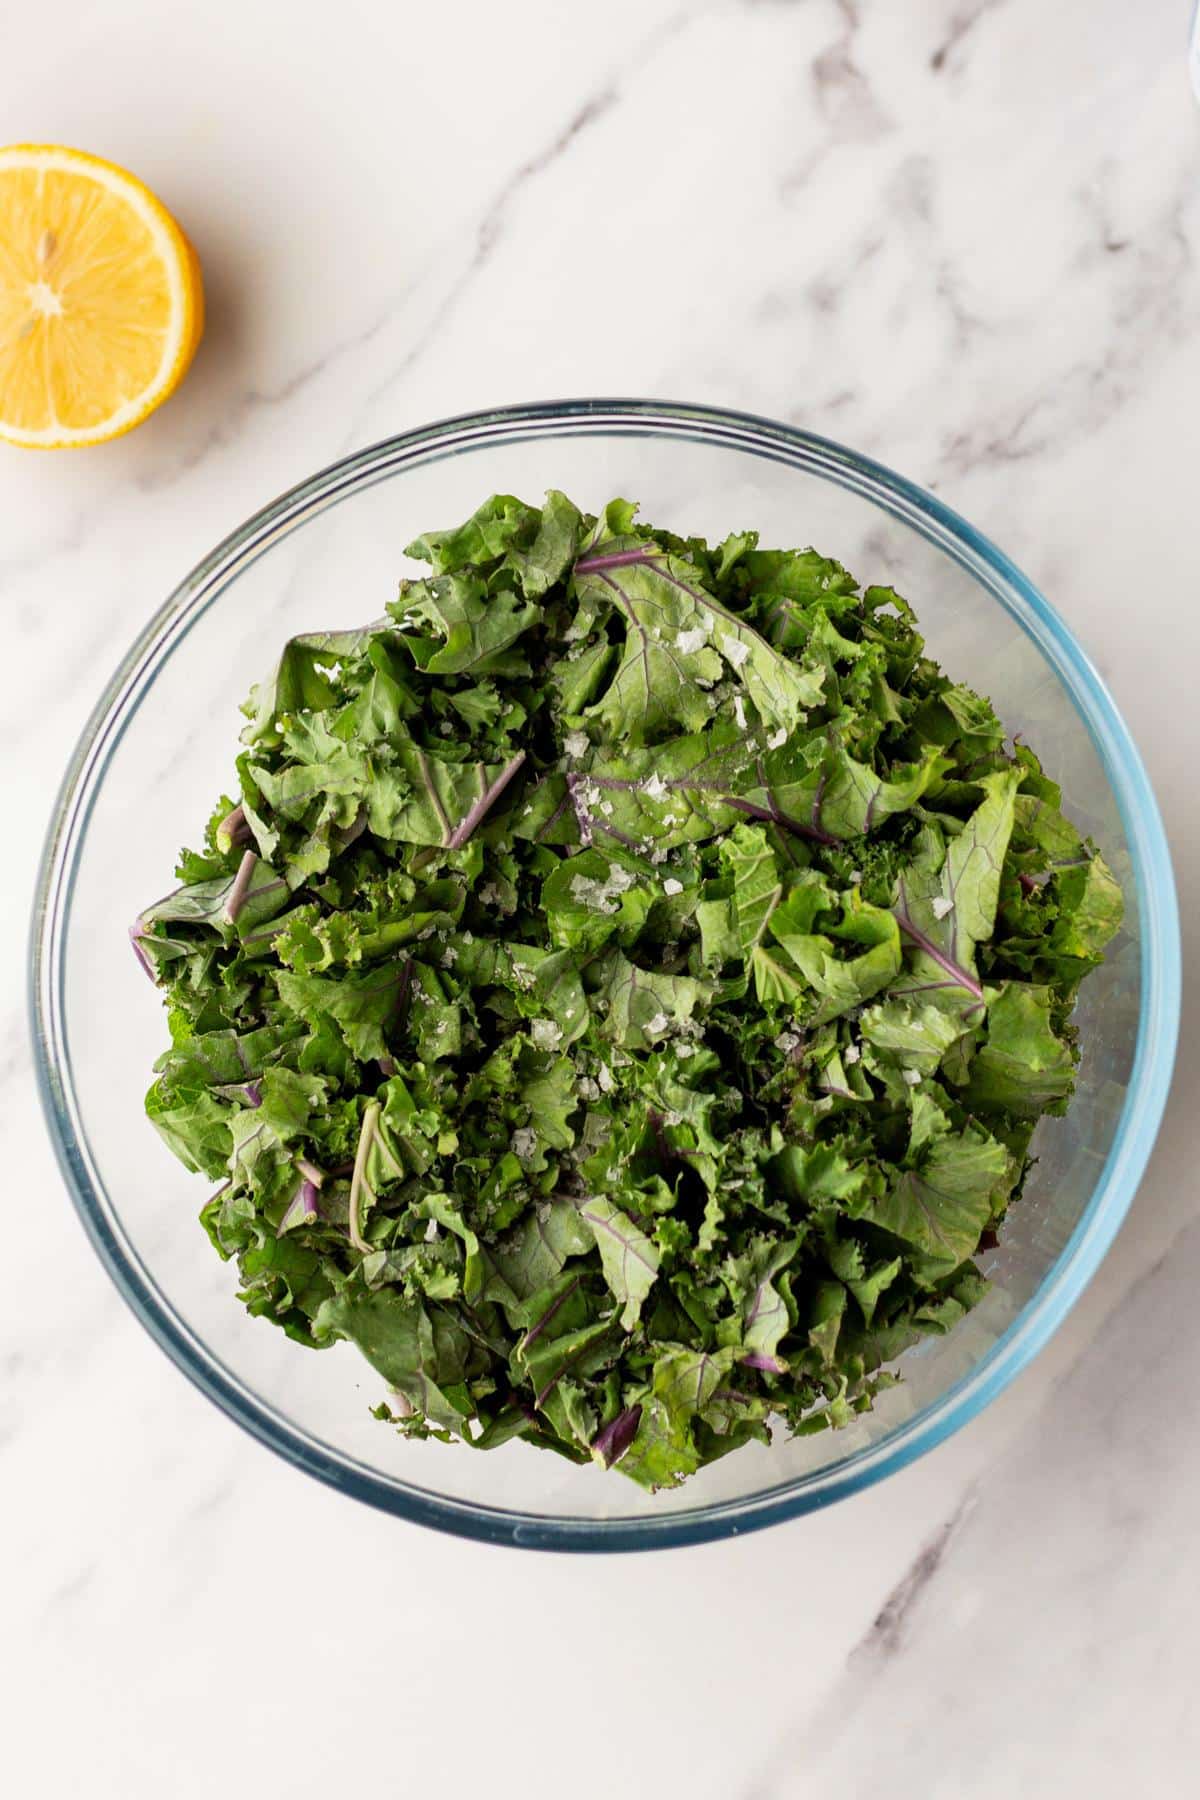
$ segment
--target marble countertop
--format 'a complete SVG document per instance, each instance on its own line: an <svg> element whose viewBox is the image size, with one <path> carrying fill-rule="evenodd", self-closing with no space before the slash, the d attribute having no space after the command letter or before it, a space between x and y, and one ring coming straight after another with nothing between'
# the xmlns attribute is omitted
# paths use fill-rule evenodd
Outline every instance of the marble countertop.
<svg viewBox="0 0 1200 1800"><path fill-rule="evenodd" d="M618 1560L539 1557L458 1542L376 1515L302 1478L238 1432L154 1348L98 1267L70 1208L38 1113L19 986L34 867L57 780L102 680L174 580L255 505L354 446L448 413L513 400L624 392L718 402L783 417L854 444L937 490L1009 550L1051 597L1093 654L1140 742L1173 837L1190 965L1199 951L1195 919L1200 420L1200 113L1188 88L1184 0L712 0L528 0L435 7L341 5L64 0L51 27L34 8L8 19L0 95L10 138L75 142L131 166L163 194L199 246L212 320L193 375L160 415L117 445L69 456L0 455L0 617L9 681L0 729L6 820L0 1104L10 1222L0 1335L0 1664L4 1764L12 1793L182 1800L280 1790L301 1800L338 1793L687 1794L698 1800L970 1800L1195 1791L1200 1469L1200 1202L1194 1178L1197 1020L1187 1014L1175 1092L1151 1167L1115 1250L1052 1346L986 1414L918 1465L829 1512L720 1546Z"/></svg>

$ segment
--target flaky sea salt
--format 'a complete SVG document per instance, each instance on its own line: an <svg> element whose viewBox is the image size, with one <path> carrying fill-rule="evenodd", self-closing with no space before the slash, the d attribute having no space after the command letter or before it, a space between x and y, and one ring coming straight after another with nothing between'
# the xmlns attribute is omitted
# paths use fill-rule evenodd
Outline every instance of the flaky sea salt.
<svg viewBox="0 0 1200 1800"><path fill-rule="evenodd" d="M843 1054L843 1060L846 1065L851 1066L859 1062L861 1058L861 1049L859 1045L852 1043L848 1045Z"/></svg>
<svg viewBox="0 0 1200 1800"><path fill-rule="evenodd" d="M679 650L685 654L694 654L703 646L707 638L707 632L702 625L691 629L682 631L677 634L676 643Z"/></svg>
<svg viewBox="0 0 1200 1800"><path fill-rule="evenodd" d="M530 1028L530 1035L535 1046L544 1050L551 1050L557 1047L562 1038L562 1029L551 1019L539 1018L532 1021Z"/></svg>
<svg viewBox="0 0 1200 1800"><path fill-rule="evenodd" d="M953 909L953 901L948 898L938 896L931 901L931 910L936 918L940 920L948 915Z"/></svg>
<svg viewBox="0 0 1200 1800"><path fill-rule="evenodd" d="M725 637L721 643L722 651L732 666L736 669L741 667L748 660L750 653L749 647L744 643L732 637Z"/></svg>
<svg viewBox="0 0 1200 1800"><path fill-rule="evenodd" d="M618 903L608 885L594 878L575 875L569 883L570 897L590 911L610 915L618 911Z"/></svg>
<svg viewBox="0 0 1200 1800"><path fill-rule="evenodd" d="M586 755L590 746L590 741L586 733L581 730L574 730L567 733L563 738L564 749L567 755L576 761Z"/></svg>
<svg viewBox="0 0 1200 1800"><path fill-rule="evenodd" d="M670 896L674 896L683 892L683 884L678 880L671 876L663 881L663 890L666 895Z"/></svg>

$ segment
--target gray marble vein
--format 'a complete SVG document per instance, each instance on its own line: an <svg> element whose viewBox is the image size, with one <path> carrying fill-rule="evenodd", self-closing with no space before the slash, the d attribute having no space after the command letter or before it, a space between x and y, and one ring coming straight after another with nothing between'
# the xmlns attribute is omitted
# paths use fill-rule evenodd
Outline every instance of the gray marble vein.
<svg viewBox="0 0 1200 1800"><path fill-rule="evenodd" d="M398 386L417 362L424 357L452 321L462 301L491 260L506 231L510 212L525 190L557 162L586 134L606 118L617 104L626 81L641 76L653 61L686 27L697 9L683 8L663 18L623 57L620 76L614 73L588 92L556 132L502 182L479 218L470 257L443 292L436 311L384 382L369 392L365 405L374 407Z"/></svg>
<svg viewBox="0 0 1200 1800"><path fill-rule="evenodd" d="M1006 4L1006 0L974 0L973 4L955 10L947 24L944 34L929 57L930 68L935 72L953 71L960 60L959 53L966 42L987 17Z"/></svg>

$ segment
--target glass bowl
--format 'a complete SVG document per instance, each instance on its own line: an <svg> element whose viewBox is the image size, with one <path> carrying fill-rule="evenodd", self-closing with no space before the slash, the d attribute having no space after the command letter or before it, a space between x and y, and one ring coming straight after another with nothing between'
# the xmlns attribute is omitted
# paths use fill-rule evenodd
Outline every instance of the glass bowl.
<svg viewBox="0 0 1200 1800"><path fill-rule="evenodd" d="M49 833L34 924L33 1013L46 1111L66 1181L97 1252L138 1317L189 1378L263 1443L347 1494L412 1520L491 1542L582 1551L653 1548L740 1533L826 1504L900 1468L981 1411L1048 1340L1095 1271L1128 1208L1158 1128L1171 1071L1179 1010L1179 934L1170 862L1159 814L1138 754L1102 682L1060 618L1005 556L940 501L864 457L776 422L695 406L635 401L585 401L513 407L409 431L338 463L254 515L187 577L139 637L108 686L72 759ZM167 1031L163 1009L131 957L126 929L146 900L166 887L180 841L196 837L216 793L231 777L241 698L292 633L358 624L379 614L406 566L401 549L419 530L458 522L497 489L537 500L552 485L594 510L615 493L639 499L648 519L712 538L752 524L767 544L814 545L868 581L894 584L914 602L933 654L957 677L989 693L1010 730L1024 733L1065 788L1070 814L1100 844L1126 892L1127 924L1103 968L1085 982L1079 1016L1084 1058L1070 1116L1040 1128L1030 1185L983 1265L993 1284L987 1300L947 1337L929 1340L902 1359L903 1382L847 1430L740 1450L674 1492L650 1496L616 1475L576 1468L516 1443L490 1454L403 1439L368 1415L383 1385L348 1343L316 1356L245 1313L234 1297L235 1271L215 1258L195 1217L209 1190L181 1169L144 1119L142 1096Z"/></svg>

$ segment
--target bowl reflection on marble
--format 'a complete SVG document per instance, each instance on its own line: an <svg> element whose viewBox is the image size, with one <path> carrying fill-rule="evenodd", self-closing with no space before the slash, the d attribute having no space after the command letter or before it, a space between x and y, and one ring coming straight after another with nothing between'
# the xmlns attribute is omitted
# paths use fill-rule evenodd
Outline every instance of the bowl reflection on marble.
<svg viewBox="0 0 1200 1800"><path fill-rule="evenodd" d="M73 758L51 828L36 914L33 1004L45 1103L64 1175L91 1239L128 1302L185 1373L247 1430L311 1474L397 1515L497 1543L575 1550L651 1548L738 1533L824 1505L901 1467L982 1409L1047 1341L1095 1271L1129 1205L1156 1133L1171 1071L1179 1006L1178 926L1167 843L1141 761L1105 688L1063 623L1009 560L939 501L863 457L775 422L680 404L596 401L528 406L458 419L401 435L335 465L258 513L190 574L152 621L110 682ZM986 1300L946 1338L928 1340L901 1360L902 1382L846 1430L740 1450L673 1492L651 1496L614 1474L573 1466L515 1443L489 1454L402 1439L368 1415L383 1385L348 1343L311 1355L236 1303L234 1270L215 1259L195 1216L208 1190L181 1169L145 1121L141 1099L166 1030L160 1004L130 958L127 927L231 773L240 699L290 635L378 616L406 567L401 549L420 528L457 521L497 489L536 500L553 485L593 508L617 493L640 499L645 516L714 539L751 523L768 543L813 544L869 582L893 583L914 602L932 653L954 676L987 692L1011 730L1025 732L1065 791L1069 813L1099 844L1125 890L1127 921L1104 966L1084 984L1078 1016L1084 1056L1069 1116L1040 1126L1028 1189L982 1266L993 1284Z"/></svg>

